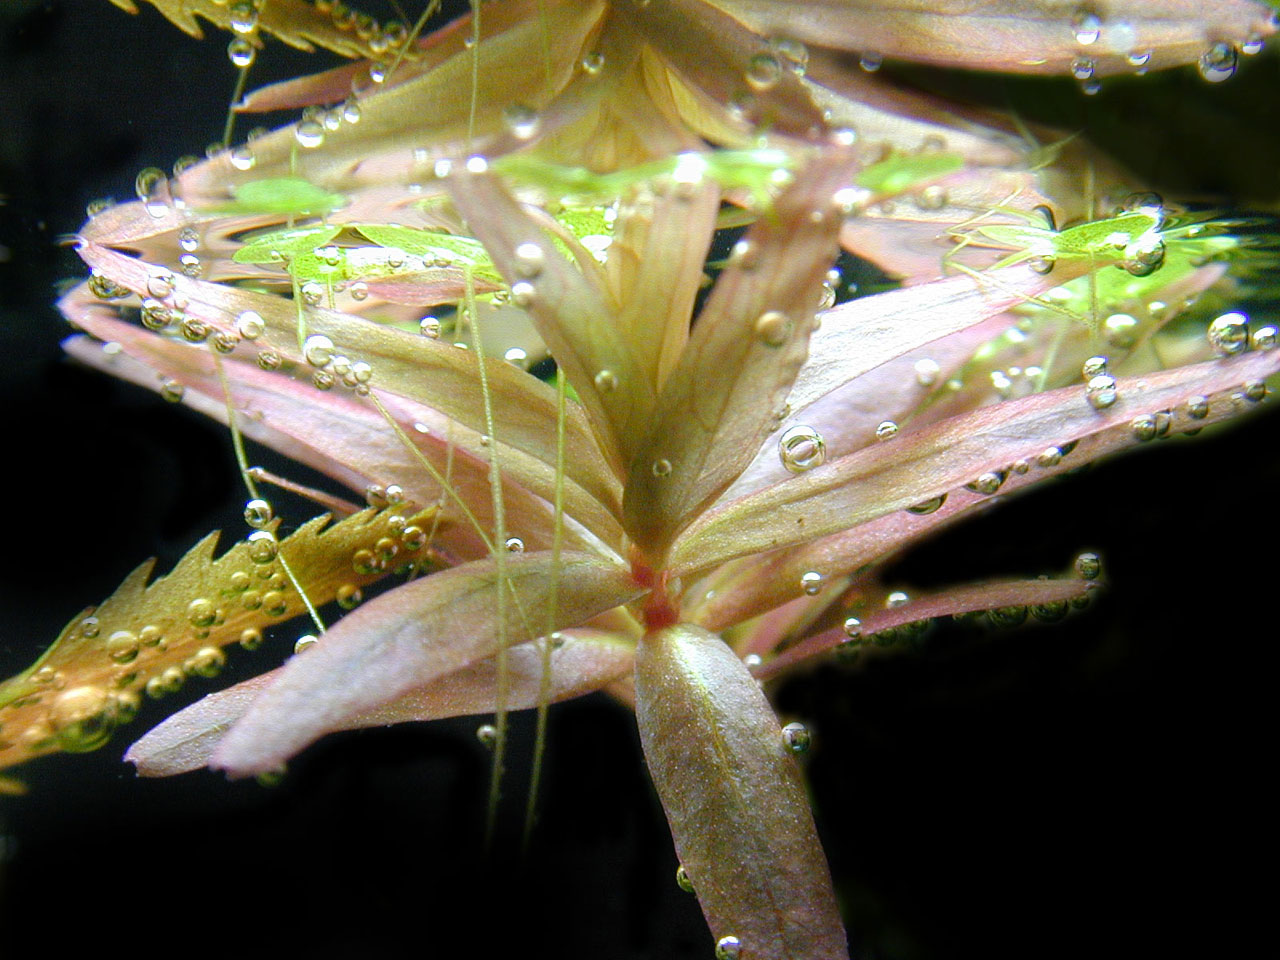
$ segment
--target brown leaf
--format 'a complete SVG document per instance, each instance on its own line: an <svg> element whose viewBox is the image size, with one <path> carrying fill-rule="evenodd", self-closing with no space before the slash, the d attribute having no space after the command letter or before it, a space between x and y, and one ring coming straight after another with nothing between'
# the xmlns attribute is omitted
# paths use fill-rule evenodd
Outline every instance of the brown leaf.
<svg viewBox="0 0 1280 960"><path fill-rule="evenodd" d="M695 889L714 938L737 937L743 960L834 960L848 956L845 935L803 785L776 718L757 683L737 656L717 637L695 626L680 625L646 635L636 654L636 712L646 761L672 830L678 856Z"/></svg>

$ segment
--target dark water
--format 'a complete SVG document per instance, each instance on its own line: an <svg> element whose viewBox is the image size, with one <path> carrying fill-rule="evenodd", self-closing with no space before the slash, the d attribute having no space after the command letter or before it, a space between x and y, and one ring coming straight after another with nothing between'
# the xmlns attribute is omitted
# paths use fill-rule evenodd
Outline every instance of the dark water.
<svg viewBox="0 0 1280 960"><path fill-rule="evenodd" d="M1094 609L1057 626L977 636L954 626L936 630L921 653L882 660L858 672L824 668L778 692L783 709L811 724L817 738L809 769L830 859L856 942L868 957L935 960L981 956L1181 956L1238 953L1260 918L1264 893L1239 868L1262 846L1266 668L1273 627L1277 418L1270 414L1194 441L1175 440L1036 492L921 550L900 571L905 587L1058 570L1082 547L1102 552L1111 588ZM52 758L17 771L32 787L25 797L0 799L0 956L47 949L81 952L116 944L184 953L451 956L442 943L461 935L474 956L517 956L551 946L563 958L706 958L711 950L695 901L675 888L669 837L645 778L630 717L607 701L590 699L555 710L544 818L527 863L507 855L486 866L480 856L487 761L468 720L333 737L298 761L285 785L272 791L199 773L169 781L139 781L118 759L125 745L179 703L154 705L98 754ZM8 3L0 14L0 292L0 363L6 445L0 675L21 670L83 606L101 599L146 555L169 563L209 528L239 529L240 498L225 432L152 396L62 363L56 344L68 331L52 307L56 284L83 271L56 238L80 225L86 201L105 194L127 199L141 166L164 166L219 136L230 77L221 34L202 47L168 27L148 8L132 19L108 3ZM1191 75L1162 88L1125 85L1085 104L1073 89L1044 95L1105 130L1128 160L1176 186L1234 190L1254 206L1277 201L1274 94L1280 69L1272 55L1212 91ZM1165 115L1158 151L1115 120L1147 97L1143 118ZM302 68L274 43L256 80ZM513 776L509 833L518 833L520 774ZM231 680L256 671L258 660L232 655ZM278 660L292 639L284 634L258 656ZM528 728L518 724L513 757L527 757ZM1017 87L1012 94L1027 111L1041 98Z"/></svg>

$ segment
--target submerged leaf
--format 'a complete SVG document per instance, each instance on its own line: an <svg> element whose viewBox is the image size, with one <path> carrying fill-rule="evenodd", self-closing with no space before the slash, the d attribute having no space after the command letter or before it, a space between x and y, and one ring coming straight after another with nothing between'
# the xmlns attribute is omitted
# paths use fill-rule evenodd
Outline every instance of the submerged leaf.
<svg viewBox="0 0 1280 960"><path fill-rule="evenodd" d="M282 571L276 556L282 557L314 606L328 603L342 590L353 593L386 575L388 566L363 567L352 562L362 550L372 559L376 543L398 535L394 509L380 513L370 508L332 525L326 515L309 521L287 538L274 541L275 523L255 539L238 543L219 558L212 557L218 535L212 532L189 551L168 575L146 584L155 561L147 561L132 572L110 598L71 621L52 647L28 670L0 684L0 719L5 733L0 741L0 768L62 750L81 752L105 745L114 727L127 721L137 712L142 692L158 697L177 690L188 676L213 676L226 659L219 648L238 641L250 647L261 641L262 630L304 613L302 600ZM404 544L406 561L426 552ZM429 513L408 518L430 525Z"/></svg>
<svg viewBox="0 0 1280 960"><path fill-rule="evenodd" d="M284 667L207 696L151 730L130 748L124 759L135 764L140 776L168 776L204 767L225 732L246 713L256 698L276 680ZM395 701L348 719L338 730L494 712L498 704L499 670L496 659L489 658L421 686ZM616 635L600 631L581 629L564 631L550 654L549 681L545 702L557 702L597 690L632 671L635 644ZM509 649L506 665L505 709L518 710L538 706L542 692L543 649L539 644L521 644Z"/></svg>
<svg viewBox="0 0 1280 960"><path fill-rule="evenodd" d="M645 636L636 654L636 713L646 760L669 821L680 861L693 885L715 938L737 937L744 958L831 960L847 957L846 938L803 785L776 718L762 691L743 663L718 637L692 625L678 625Z"/></svg>
<svg viewBox="0 0 1280 960"><path fill-rule="evenodd" d="M504 627L509 642L522 642L544 633L549 598L556 594L557 627L572 626L642 594L624 566L584 554L565 553L557 565L546 552L509 557L504 561L508 582L500 587L494 560L477 561L410 583L381 596L353 612L330 629L314 649L290 660L277 682L265 691L219 746L212 764L238 777L271 771L323 734L341 728L355 716L390 703L421 686L490 657L499 649L499 631ZM498 624L498 589L509 590L514 602L506 605L507 624Z"/></svg>

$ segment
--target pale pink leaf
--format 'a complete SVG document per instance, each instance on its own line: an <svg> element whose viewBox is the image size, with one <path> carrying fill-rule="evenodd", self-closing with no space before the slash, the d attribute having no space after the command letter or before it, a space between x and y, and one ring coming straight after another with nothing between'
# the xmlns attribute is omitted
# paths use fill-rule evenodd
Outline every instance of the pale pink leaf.
<svg viewBox="0 0 1280 960"><path fill-rule="evenodd" d="M415 689L494 655L499 646L498 589L510 590L513 602L505 604L507 643L521 643L543 633L548 626L545 613L555 591L557 617L551 628L571 627L643 593L623 566L585 554L565 553L558 564L545 552L505 557L506 584L499 586L494 560L476 561L408 583L359 607L328 630L312 650L290 659L278 681L265 690L220 744L210 765L240 777L272 770L319 737L348 723L353 717L395 701Z"/></svg>
<svg viewBox="0 0 1280 960"><path fill-rule="evenodd" d="M257 697L277 680L284 667L207 696L164 721L132 745L125 756L142 776L168 776L204 767L226 731L246 713ZM495 658L485 659L416 688L399 699L348 719L336 729L351 729L458 716L491 713L497 709L498 665ZM633 671L634 643L614 634L587 629L562 631L563 643L551 651L546 702L557 702L597 690ZM542 692L543 649L537 644L520 644L508 650L505 709L518 710L537 706Z"/></svg>
<svg viewBox="0 0 1280 960"><path fill-rule="evenodd" d="M945 494L989 471L1006 471L1013 462L1033 457L1051 445L1065 443L1128 424L1135 419L1169 409L1174 430L1194 429L1198 424L1181 405L1194 396L1224 392L1246 381L1265 378L1280 369L1280 357L1272 351L1152 373L1143 377L1118 378L1116 403L1104 410L1094 410L1086 400L1084 386L1072 387L1001 403L943 421L888 442L864 449L730 503L700 518L680 538L672 552L671 573L683 576L739 556L810 541Z"/></svg>
<svg viewBox="0 0 1280 960"><path fill-rule="evenodd" d="M692 625L679 625L646 635L637 648L635 681L636 713L647 765L671 827L678 856L696 892L714 938L736 937L743 957L795 960L837 960L848 956L846 938L801 778L772 708L746 666L720 638Z"/></svg>

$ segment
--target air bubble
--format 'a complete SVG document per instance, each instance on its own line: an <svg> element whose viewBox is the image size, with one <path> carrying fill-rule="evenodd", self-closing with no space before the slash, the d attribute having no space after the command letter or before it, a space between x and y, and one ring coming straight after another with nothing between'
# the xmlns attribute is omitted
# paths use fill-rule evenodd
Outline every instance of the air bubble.
<svg viewBox="0 0 1280 960"><path fill-rule="evenodd" d="M534 304L536 293L535 288L532 283L525 281L519 281L511 285L511 302L522 309L526 309Z"/></svg>
<svg viewBox="0 0 1280 960"><path fill-rule="evenodd" d="M278 553L278 542L274 534L269 531L261 530L250 535L247 539L247 551L252 562L256 564L266 564L274 561Z"/></svg>
<svg viewBox="0 0 1280 960"><path fill-rule="evenodd" d="M1200 75L1207 81L1213 83L1222 82L1234 76L1238 65L1238 59L1237 52L1231 44L1223 42L1213 44L1199 59L1198 64Z"/></svg>
<svg viewBox="0 0 1280 960"><path fill-rule="evenodd" d="M241 37L236 37L229 42L227 49L228 58L235 67L243 69L252 65L256 56L256 51L252 43Z"/></svg>
<svg viewBox="0 0 1280 960"><path fill-rule="evenodd" d="M309 364L316 367L323 367L332 360L334 345L329 337L316 334L307 337L303 345L303 351L304 357Z"/></svg>
<svg viewBox="0 0 1280 960"><path fill-rule="evenodd" d="M813 596L817 595L821 590L824 583L824 575L817 571L807 571L800 577L800 585L802 590L806 595Z"/></svg>
<svg viewBox="0 0 1280 960"><path fill-rule="evenodd" d="M652 472L655 477L664 477L670 475L672 469L672 465L669 460L659 458L653 462L651 468Z"/></svg>
<svg viewBox="0 0 1280 960"><path fill-rule="evenodd" d="M115 662L121 664L127 664L136 658L140 648L140 641L138 635L129 630L121 630L113 633L108 639L106 645L108 656Z"/></svg>
<svg viewBox="0 0 1280 960"><path fill-rule="evenodd" d="M1112 406L1116 401L1118 396L1116 379L1108 374L1103 374L1090 378L1086 386L1086 398L1089 404L1095 409L1101 410Z"/></svg>
<svg viewBox="0 0 1280 960"><path fill-rule="evenodd" d="M1244 352L1248 347L1248 319L1243 313L1231 312L1222 315L1213 320L1207 331L1207 338L1215 353L1220 356L1230 356Z"/></svg>
<svg viewBox="0 0 1280 960"><path fill-rule="evenodd" d="M1143 442L1154 440L1158 434L1158 426L1154 416L1143 415L1133 419L1130 425L1132 433L1138 441Z"/></svg>
<svg viewBox="0 0 1280 960"><path fill-rule="evenodd" d="M862 621L856 617L850 617L846 618L843 624L843 630L848 641L856 641L862 639Z"/></svg>
<svg viewBox="0 0 1280 960"><path fill-rule="evenodd" d="M1094 12L1087 10L1080 10L1073 18L1072 27L1076 42L1084 47L1096 43L1100 36L1102 24L1101 20Z"/></svg>
<svg viewBox="0 0 1280 960"><path fill-rule="evenodd" d="M247 524L256 529L261 529L267 526L272 521L274 514L271 506L267 501L260 499L252 499L246 503L244 510L244 517Z"/></svg>
<svg viewBox="0 0 1280 960"><path fill-rule="evenodd" d="M316 149L324 144L326 135L323 125L314 119L300 121L293 132L297 144L305 149Z"/></svg>
<svg viewBox="0 0 1280 960"><path fill-rule="evenodd" d="M751 57L749 61L746 76L748 84L758 93L772 88L780 81L783 75L783 67L777 57L770 53L760 53Z"/></svg>
<svg viewBox="0 0 1280 960"><path fill-rule="evenodd" d="M300 637L295 641L294 648L294 654L299 655L305 653L317 644L320 640L314 635L308 634Z"/></svg>
<svg viewBox="0 0 1280 960"><path fill-rule="evenodd" d="M772 347L778 347L784 345L790 337L794 323L785 313L771 309L760 315L755 322L755 331L758 338L766 345Z"/></svg>
<svg viewBox="0 0 1280 960"><path fill-rule="evenodd" d="M256 163L256 157L247 144L237 146L231 149L228 154L228 159L231 165L236 169L242 171L247 171L253 168Z"/></svg>
<svg viewBox="0 0 1280 960"><path fill-rule="evenodd" d="M798 755L807 752L811 745L811 735L808 729L803 723L793 722L785 725L782 729L784 743L791 752Z"/></svg>
<svg viewBox="0 0 1280 960"><path fill-rule="evenodd" d="M162 219L169 213L171 200L169 190L168 180L163 170L153 167L148 167L140 171L135 180L135 191L138 198L143 204L147 214L156 219ZM154 294L158 296L165 296L168 294Z"/></svg>
<svg viewBox="0 0 1280 960"><path fill-rule="evenodd" d="M791 473L802 473L821 465L826 460L826 448L824 439L818 431L806 425L795 425L783 432L778 441L779 456L783 466Z"/></svg>
<svg viewBox="0 0 1280 960"><path fill-rule="evenodd" d="M1094 77L1095 67L1095 62L1092 58L1084 57L1074 58L1070 66L1072 76L1079 81L1089 81Z"/></svg>
<svg viewBox="0 0 1280 960"><path fill-rule="evenodd" d="M1267 325L1250 332L1249 341L1250 349L1266 351L1276 348L1279 336L1276 326Z"/></svg>
<svg viewBox="0 0 1280 960"><path fill-rule="evenodd" d="M866 52L861 55L859 59L859 65L862 70L869 73L873 73L879 70L883 63L883 58L880 54L872 52Z"/></svg>
<svg viewBox="0 0 1280 960"><path fill-rule="evenodd" d="M886 441L894 439L898 435L899 429L898 424L891 420L886 420L879 423L875 429L875 437L877 441Z"/></svg>
<svg viewBox="0 0 1280 960"><path fill-rule="evenodd" d="M497 729L493 724L480 724L476 729L476 737L481 744L488 748L492 748L496 741L497 737Z"/></svg>
<svg viewBox="0 0 1280 960"><path fill-rule="evenodd" d="M236 322L237 332L242 339L251 341L256 339L265 332L266 324L262 317L255 311L250 310L240 313Z"/></svg>
<svg viewBox="0 0 1280 960"><path fill-rule="evenodd" d="M508 537L505 542L505 548L510 553L523 553L525 549L524 541L518 537Z"/></svg>
<svg viewBox="0 0 1280 960"><path fill-rule="evenodd" d="M433 316L425 316L419 322L419 331L421 335L431 339L437 339L440 337L442 328L439 320Z"/></svg>
<svg viewBox="0 0 1280 960"><path fill-rule="evenodd" d="M678 887L683 891L687 893L694 893L694 887L683 865L678 865L676 872L676 882Z"/></svg>
<svg viewBox="0 0 1280 960"><path fill-rule="evenodd" d="M226 656L219 648L212 646L207 646L201 648L183 663L183 672L190 676L197 676L205 678L212 678L217 676L226 664Z"/></svg>
<svg viewBox="0 0 1280 960"><path fill-rule="evenodd" d="M1107 373L1108 365L1108 358L1104 356L1094 356L1085 360L1082 366L1082 377L1087 381L1097 376L1103 375Z"/></svg>
<svg viewBox="0 0 1280 960"><path fill-rule="evenodd" d="M543 272L545 256L542 249L536 242L523 242L516 247L514 269L518 276L528 279L534 279Z"/></svg>
<svg viewBox="0 0 1280 960"><path fill-rule="evenodd" d="M1081 553L1074 562L1074 570L1079 577L1086 580L1095 580L1101 575L1101 559L1096 553Z"/></svg>
<svg viewBox="0 0 1280 960"><path fill-rule="evenodd" d="M185 395L185 386L180 382L167 377L161 384L160 389L160 395L166 402L173 403L180 403L183 399Z"/></svg>
<svg viewBox="0 0 1280 960"><path fill-rule="evenodd" d="M503 112L503 120L510 133L519 140L529 140L537 134L540 122L538 114L533 108L523 104L511 104Z"/></svg>
<svg viewBox="0 0 1280 960"><path fill-rule="evenodd" d="M582 71L590 76L596 76L601 72L605 64L605 55L599 52L592 52L583 56L581 63Z"/></svg>
<svg viewBox="0 0 1280 960"><path fill-rule="evenodd" d="M609 393L616 389L618 382L616 375L610 370L604 369L597 372L593 379L594 384L597 390L602 393Z"/></svg>
<svg viewBox="0 0 1280 960"><path fill-rule="evenodd" d="M928 515L934 513L945 504L947 497L945 493L907 508L907 512L918 515Z"/></svg>
<svg viewBox="0 0 1280 960"><path fill-rule="evenodd" d="M887 595L885 603L886 609L894 609L902 607L909 603L910 599L909 595L903 591L892 591Z"/></svg>
<svg viewBox="0 0 1280 960"><path fill-rule="evenodd" d="M205 598L197 598L189 603L187 610L187 616L190 623L198 629L202 629L212 626L217 618L217 612L213 602Z"/></svg>

